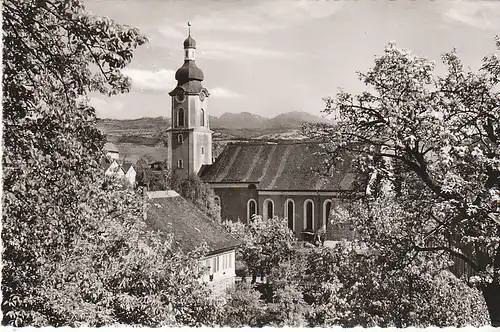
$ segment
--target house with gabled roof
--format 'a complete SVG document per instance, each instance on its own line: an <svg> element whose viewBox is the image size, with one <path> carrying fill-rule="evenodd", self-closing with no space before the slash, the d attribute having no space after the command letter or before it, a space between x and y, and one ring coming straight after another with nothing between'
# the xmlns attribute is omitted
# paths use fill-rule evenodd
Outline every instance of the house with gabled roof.
<svg viewBox="0 0 500 332"><path fill-rule="evenodd" d="M134 186L136 179L136 171L132 163L124 162L119 160L119 151L113 143L107 142L104 146L104 151L107 157L102 159L100 165L104 172L106 176L114 176L118 178L125 179L130 186Z"/></svg>
<svg viewBox="0 0 500 332"><path fill-rule="evenodd" d="M181 180L197 175L215 191L217 202L221 205L221 218L245 222L257 214L267 218L278 216L287 218L289 227L299 237L317 234L319 230L326 231L331 209L338 201L343 192L357 190L353 185L354 177L347 167L340 167L325 175L322 169L325 159L320 142L302 141L268 143L268 142L228 144L216 160L212 160L212 132L209 128L207 107L210 94L202 84L204 77L203 73L195 63L195 55L196 43L190 34L184 42L184 63L177 71L175 75L178 85L169 93L172 98L171 118L172 127L168 129L169 139L169 157L170 167ZM331 239L340 234L331 234ZM330 229L335 233L335 228Z"/></svg>
<svg viewBox="0 0 500 332"><path fill-rule="evenodd" d="M240 242L215 221L211 219L198 207L182 197L174 190L147 192L148 204L146 215L146 223L151 229L160 230L173 235L173 247L184 252L189 252L198 247L203 243L207 245L208 251L203 259L203 264L208 268L203 280L213 287L216 294L235 284L235 251Z"/></svg>
<svg viewBox="0 0 500 332"><path fill-rule="evenodd" d="M136 177L137 172L136 171L132 163L124 162L123 162L121 166L122 169L124 173L123 177L131 184L129 185L133 186L135 185Z"/></svg>

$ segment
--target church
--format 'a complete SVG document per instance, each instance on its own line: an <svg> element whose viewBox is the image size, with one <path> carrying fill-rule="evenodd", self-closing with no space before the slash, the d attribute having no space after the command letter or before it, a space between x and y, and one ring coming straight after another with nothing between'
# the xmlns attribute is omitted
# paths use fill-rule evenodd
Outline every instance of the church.
<svg viewBox="0 0 500 332"><path fill-rule="evenodd" d="M209 125L208 102L210 93L202 84L204 77L202 70L198 68L195 62L196 43L190 34L184 42L184 63L177 71L175 75L178 85L168 94L172 97L171 120L172 125L168 130L168 155L171 168L181 180L196 175L214 190L217 201L221 208L221 218L236 221L247 222L254 215L260 215L264 218L280 217L287 219L289 227L298 238L306 238L319 230L327 230L328 238L334 240L345 236L346 230L329 226L330 209L336 204L343 193L354 190L353 185L354 175L350 173L348 167L342 167L331 171L329 176L324 176L323 168L325 159L320 142L309 141L265 142L234 143L227 145L217 159L212 159L212 132Z"/></svg>

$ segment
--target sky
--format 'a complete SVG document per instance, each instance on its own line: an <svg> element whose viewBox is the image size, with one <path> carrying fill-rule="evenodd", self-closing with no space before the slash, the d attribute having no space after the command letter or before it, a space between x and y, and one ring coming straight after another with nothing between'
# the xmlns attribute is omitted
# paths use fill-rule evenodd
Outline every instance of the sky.
<svg viewBox="0 0 500 332"><path fill-rule="evenodd" d="M485 55L496 53L494 38L500 31L500 1L460 1L360 0L356 1L276 0L247 1L239 0L84 0L87 10L99 16L107 16L119 23L137 27L150 40L147 44L138 48L131 63L124 71L132 80L132 90L127 94L110 97L95 94L90 97L99 118L129 119L162 116L170 118L171 98L167 93L176 87L175 72L183 63L183 41L188 35L187 21L191 22L191 36L197 41L196 64L205 74L204 86L210 91L208 111L210 115L219 116L226 112L249 112L267 117L273 117L283 112L302 111L318 115L324 108L324 97L333 96L341 89L355 94L365 88L355 72L365 72L372 67L375 56L382 54L386 45L393 40L397 46L426 57L439 63L441 54L456 48L465 66L477 71Z"/></svg>

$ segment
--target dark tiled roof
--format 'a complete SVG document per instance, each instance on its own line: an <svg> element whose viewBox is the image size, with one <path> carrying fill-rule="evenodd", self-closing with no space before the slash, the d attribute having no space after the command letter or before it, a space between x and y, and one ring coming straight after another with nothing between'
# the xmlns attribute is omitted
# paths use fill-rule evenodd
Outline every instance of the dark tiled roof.
<svg viewBox="0 0 500 332"><path fill-rule="evenodd" d="M132 168L132 163L129 163L125 162L122 164L122 168L125 174L126 173L127 173L130 168L131 166Z"/></svg>
<svg viewBox="0 0 500 332"><path fill-rule="evenodd" d="M340 190L350 190L355 177L349 170L349 163L345 162L343 166L335 169L331 176L325 176L325 158L324 151L319 142L304 141L300 142L282 142L274 144L264 143L240 143L228 145L217 159L214 164L204 169L201 175L202 180L209 183L256 183L259 190L292 190L296 191L319 190L331 191Z"/></svg>
<svg viewBox="0 0 500 332"><path fill-rule="evenodd" d="M198 68L194 60L185 60L184 64L176 71L175 78L178 82L179 86L193 80L198 81L204 81L204 75L201 69Z"/></svg>
<svg viewBox="0 0 500 332"><path fill-rule="evenodd" d="M208 245L210 252L217 252L229 250L239 244L238 240L231 235L221 226L204 214L197 206L181 197L174 191L159 191L155 192L148 192L149 202L146 221L149 227L155 230L163 230L174 235L174 245L185 252L189 252L198 247L204 242Z"/></svg>

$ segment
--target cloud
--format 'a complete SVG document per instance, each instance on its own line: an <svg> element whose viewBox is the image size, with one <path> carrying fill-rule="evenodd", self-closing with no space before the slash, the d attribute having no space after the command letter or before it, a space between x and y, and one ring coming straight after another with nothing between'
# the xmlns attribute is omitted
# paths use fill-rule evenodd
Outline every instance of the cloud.
<svg viewBox="0 0 500 332"><path fill-rule="evenodd" d="M342 1L302 1L268 1L256 2L255 5L245 8L241 2L235 2L233 6L223 10L215 10L193 17L193 25L198 29L230 31L252 33L265 33L272 30L281 29L312 20L325 18L334 14L340 10L342 6Z"/></svg>
<svg viewBox="0 0 500 332"><path fill-rule="evenodd" d="M469 1L454 1L448 3L452 6L446 9L443 15L446 21L455 21L472 26L479 29L486 30L496 30L500 29L500 2L496 1L479 1L475 2Z"/></svg>
<svg viewBox="0 0 500 332"><path fill-rule="evenodd" d="M167 69L162 69L155 71L140 69L128 68L123 69L123 73L128 76L132 79L132 87L140 90L147 91L165 91L171 89L177 85L175 78L175 71Z"/></svg>
<svg viewBox="0 0 500 332"><path fill-rule="evenodd" d="M234 92L224 88L218 87L216 87L209 90L211 95L212 96L216 98L238 98L242 97L242 95L238 93Z"/></svg>
<svg viewBox="0 0 500 332"><path fill-rule="evenodd" d="M204 44L203 51L200 52L204 58L231 59L235 59L241 56L247 56L269 58L291 58L300 55L299 53L286 52L275 50L256 47L238 46L234 45L234 43L219 42L215 42L206 41Z"/></svg>
<svg viewBox="0 0 500 332"><path fill-rule="evenodd" d="M185 31L183 32L182 32L178 29L177 29L170 25L164 25L159 27L158 31L162 36L167 38L170 39L177 39L175 40L185 39L186 37ZM185 27L184 30L186 30Z"/></svg>
<svg viewBox="0 0 500 332"><path fill-rule="evenodd" d="M123 111L125 105L123 102L109 98L104 99L97 97L89 97L89 104L95 108L96 110L97 117L102 118L115 118L117 114Z"/></svg>

